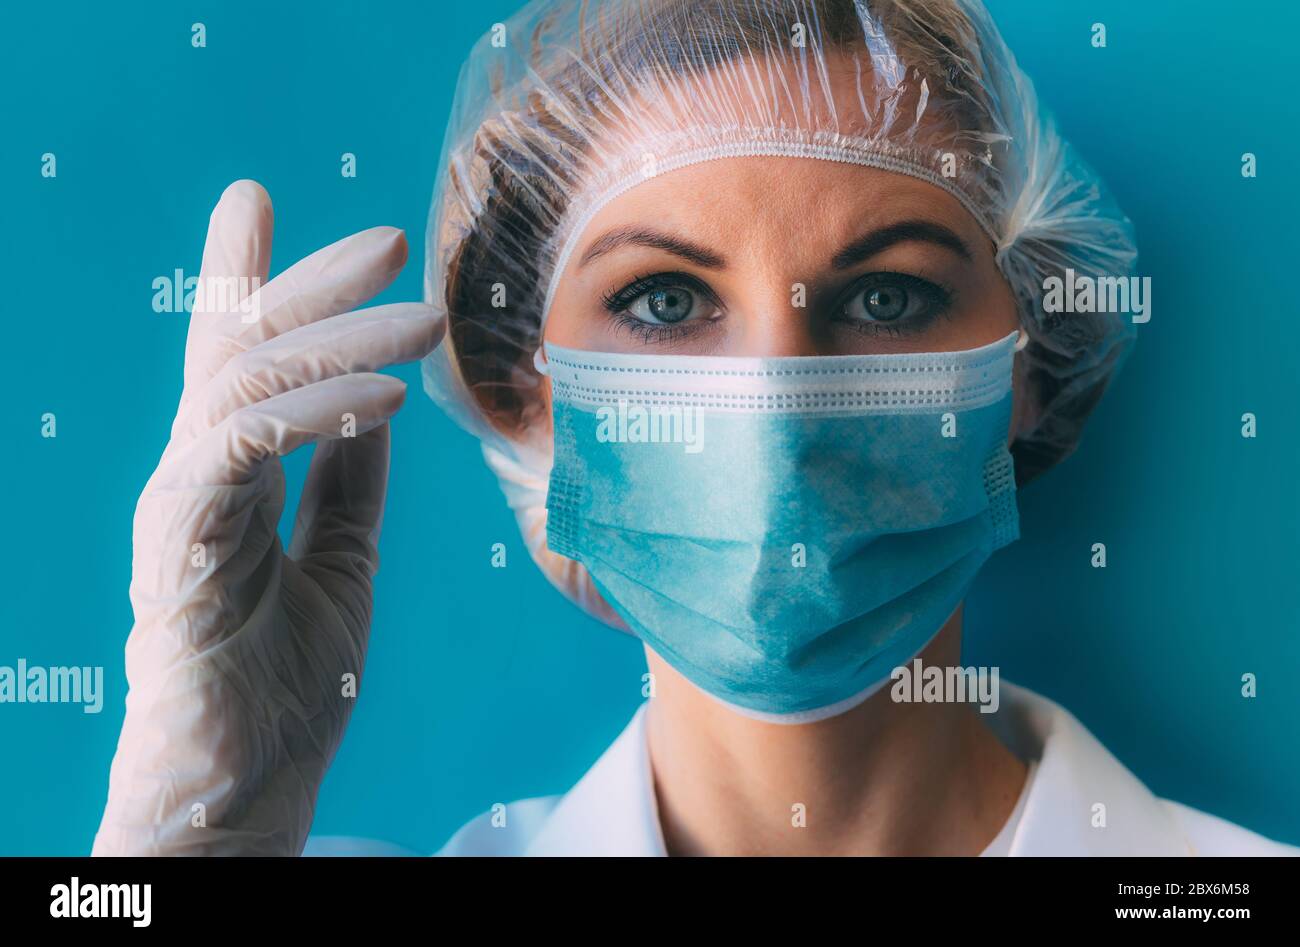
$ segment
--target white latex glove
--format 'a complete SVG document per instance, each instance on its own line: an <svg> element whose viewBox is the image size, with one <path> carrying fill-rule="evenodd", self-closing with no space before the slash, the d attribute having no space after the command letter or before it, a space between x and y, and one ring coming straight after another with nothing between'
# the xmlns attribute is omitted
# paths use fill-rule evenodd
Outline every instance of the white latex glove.
<svg viewBox="0 0 1300 947"><path fill-rule="evenodd" d="M135 510L132 602L136 621L126 644L127 712L111 771L107 804L93 854L299 854L308 835L319 786L340 742L355 699L346 685L361 678L372 610L372 584L388 474L390 418L404 401L405 384L376 370L425 356L442 339L443 319L423 304L397 304L350 312L390 284L407 260L406 239L396 228L369 229L322 249L267 283L272 229L271 200L258 184L242 180L226 189L211 216L199 288L215 276L260 278L260 318L250 323L241 311L200 311L197 295L186 348L184 389L169 443ZM309 442L317 445L300 503L289 554L283 552L275 530L284 504L284 479L279 457Z"/></svg>

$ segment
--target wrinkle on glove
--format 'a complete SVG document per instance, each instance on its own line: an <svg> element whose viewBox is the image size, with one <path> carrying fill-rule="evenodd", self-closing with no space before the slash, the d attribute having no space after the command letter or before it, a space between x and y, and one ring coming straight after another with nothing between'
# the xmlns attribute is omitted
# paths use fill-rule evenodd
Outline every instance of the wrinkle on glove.
<svg viewBox="0 0 1300 947"><path fill-rule="evenodd" d="M424 356L441 338L442 317L421 303L348 311L387 286L407 258L401 231L378 227L330 245L266 283L273 220L269 198L261 187L245 180L228 187L212 214L200 282L234 277L242 295L233 304L258 303L255 319L225 303L211 311L196 303L186 344L185 387L167 445L135 508L131 594L135 622L126 643L127 711L110 773L107 805L92 849L95 855L293 855L301 852L311 825L317 793L352 713L366 657L389 462L389 420L405 400L405 384L377 370ZM290 554L282 550L277 530L286 495L280 457L310 443L316 446L297 511Z"/></svg>

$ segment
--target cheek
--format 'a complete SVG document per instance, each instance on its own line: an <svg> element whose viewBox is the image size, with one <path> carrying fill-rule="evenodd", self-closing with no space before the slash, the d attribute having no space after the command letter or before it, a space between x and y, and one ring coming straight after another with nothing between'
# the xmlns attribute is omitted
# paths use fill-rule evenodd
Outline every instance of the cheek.
<svg viewBox="0 0 1300 947"><path fill-rule="evenodd" d="M551 310L544 329L544 340L552 344L572 348L582 348L587 335L590 331L590 320L577 304L578 294L574 291L571 280L566 278L561 284L552 303Z"/></svg>
<svg viewBox="0 0 1300 947"><path fill-rule="evenodd" d="M544 342L567 348L603 351L618 351L627 345L618 323L601 302L606 294L630 282L634 276L630 273L615 272L604 276L582 274L580 278L566 276L557 290L544 331ZM655 269L653 264L637 268L637 272Z"/></svg>
<svg viewBox="0 0 1300 947"><path fill-rule="evenodd" d="M1004 335L1020 327L1017 300L1005 278L991 260L981 267L980 278L980 293L983 300L982 309L989 324L998 330Z"/></svg>

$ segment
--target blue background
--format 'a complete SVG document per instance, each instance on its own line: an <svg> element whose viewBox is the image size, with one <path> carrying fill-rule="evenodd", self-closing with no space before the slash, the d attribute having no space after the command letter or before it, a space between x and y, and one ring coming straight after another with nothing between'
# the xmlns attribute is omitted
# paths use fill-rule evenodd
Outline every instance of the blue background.
<svg viewBox="0 0 1300 947"><path fill-rule="evenodd" d="M270 190L277 220L272 273L341 236L378 224L405 228L413 260L381 302L420 298L425 218L457 71L473 40L516 7L512 0L471 3L137 3L128 14L96 4L13 5L1 34L4 365L0 393L4 540L0 552L0 663L104 665L106 709L92 717L74 705L0 705L0 854L86 854L101 813L125 695L121 650L132 621L128 595L133 504L163 448L180 388L185 316L152 312L152 279L178 268L197 274L209 209L228 182L251 176ZM1298 539L1296 367L1294 49L1299 17L1290 3L1250 16L1224 16L1217 2L996 0L990 4L1010 43L1079 148L1102 172L1139 229L1142 274L1153 277L1153 318L1071 460L1021 495L1023 540L991 561L968 604L967 656L1062 702L1155 791L1293 843L1300 842ZM565 791L618 732L640 699L640 646L580 615L534 569L476 445L422 396L417 365L401 366L409 402L395 422L393 470L366 686L343 747L321 793L315 833L372 836L428 852L493 802ZM1090 568L1092 543L1108 544L1109 568ZM1258 413L1259 438L1242 439L1239 417ZM1259 697L1240 697L1241 673L1259 675ZM1106 23L1109 48L1091 48L1089 25ZM1244 151L1260 156L1257 180L1239 174ZM509 568L490 568L492 543L507 544ZM191 48L190 23L207 24L208 48ZM341 153L358 155L358 177L340 177ZM42 153L57 154L58 178L39 176ZM40 437L42 413L58 415L58 438ZM291 489L306 470L306 455L289 462Z"/></svg>

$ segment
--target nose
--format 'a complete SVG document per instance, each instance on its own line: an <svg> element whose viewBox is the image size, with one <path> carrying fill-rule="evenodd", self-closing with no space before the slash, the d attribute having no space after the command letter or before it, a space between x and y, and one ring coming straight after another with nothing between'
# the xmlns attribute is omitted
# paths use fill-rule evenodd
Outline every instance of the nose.
<svg viewBox="0 0 1300 947"><path fill-rule="evenodd" d="M760 357L810 356L833 354L832 342L816 317L809 300L810 293L795 283L788 286L773 286L745 301L728 334L726 355Z"/></svg>

